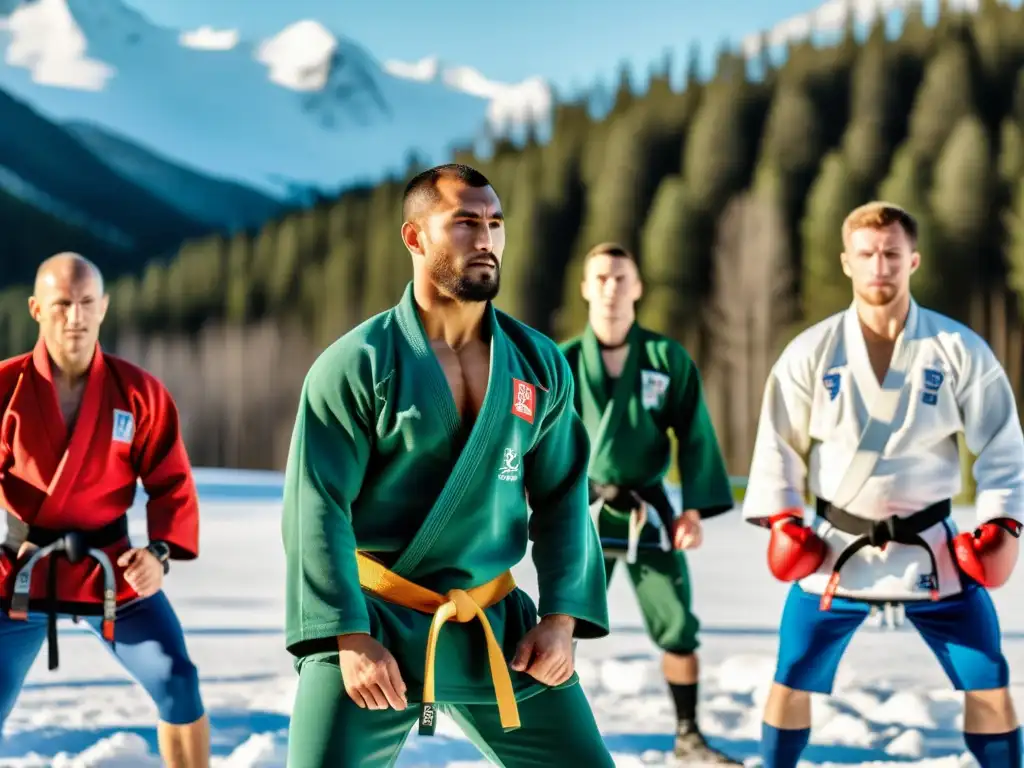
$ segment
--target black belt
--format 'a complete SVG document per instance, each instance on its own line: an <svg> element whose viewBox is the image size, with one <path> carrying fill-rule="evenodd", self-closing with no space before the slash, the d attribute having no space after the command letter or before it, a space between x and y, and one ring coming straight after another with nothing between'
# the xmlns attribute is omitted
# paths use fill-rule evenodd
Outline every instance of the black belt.
<svg viewBox="0 0 1024 768"><path fill-rule="evenodd" d="M600 499L611 508L623 511L630 511L640 508L644 502L654 509L670 537L675 519L675 512L662 484L656 483L642 487L621 486L608 484L600 484L590 481L590 504Z"/></svg>
<svg viewBox="0 0 1024 768"><path fill-rule="evenodd" d="M891 516L882 520L872 520L851 514L821 499L817 499L817 514L839 531L858 536L839 555L833 567L832 573L821 600L821 609L828 611L838 588L841 570L851 557L865 547L872 546L883 548L886 544L891 543L922 547L928 554L931 566L929 583L932 600L937 600L939 596L939 584L937 563L934 553L920 534L951 516L952 510L950 499L943 500L906 517Z"/></svg>
<svg viewBox="0 0 1024 768"><path fill-rule="evenodd" d="M11 560L15 560L22 544L27 541L37 546L26 558L16 560L14 571L14 589L8 614L13 620L26 620L29 613L32 570L41 559L51 555L48 565L46 598L47 602L49 670L57 669L59 663L57 624L57 588L55 558L62 555L71 563L79 563L87 557L97 560L104 572L102 637L114 646L114 626L116 614L116 579L113 565L103 549L128 538L128 520L126 515L100 528L91 530L54 530L29 525L8 513L8 535L3 547L13 552Z"/></svg>

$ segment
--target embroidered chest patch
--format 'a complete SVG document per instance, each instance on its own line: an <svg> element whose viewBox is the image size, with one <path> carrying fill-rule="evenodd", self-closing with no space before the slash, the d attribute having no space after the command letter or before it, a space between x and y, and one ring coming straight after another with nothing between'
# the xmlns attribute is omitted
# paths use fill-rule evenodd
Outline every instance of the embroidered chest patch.
<svg viewBox="0 0 1024 768"><path fill-rule="evenodd" d="M835 400L840 391L841 377L839 373L830 373L825 375L824 374L822 381L829 395L829 400Z"/></svg>
<svg viewBox="0 0 1024 768"><path fill-rule="evenodd" d="M536 404L536 390L533 384L513 378L513 398L511 412L516 416L532 424L534 424Z"/></svg>
<svg viewBox="0 0 1024 768"><path fill-rule="evenodd" d="M120 409L114 409L113 414L113 420L112 441L129 444L133 441L135 425L134 419L131 413Z"/></svg>
<svg viewBox="0 0 1024 768"><path fill-rule="evenodd" d="M519 478L520 460L517 452L510 448L506 448L503 453L502 464L498 474L499 480L506 482L514 482Z"/></svg>
<svg viewBox="0 0 1024 768"><path fill-rule="evenodd" d="M660 408L664 403L670 381L670 376L660 372L648 370L641 370L641 392L642 404L645 409Z"/></svg>
<svg viewBox="0 0 1024 768"><path fill-rule="evenodd" d="M936 406L938 399L938 393L944 380L944 375L940 370L934 369L927 369L923 370L924 378L923 386L925 391L922 395L922 401L925 405Z"/></svg>

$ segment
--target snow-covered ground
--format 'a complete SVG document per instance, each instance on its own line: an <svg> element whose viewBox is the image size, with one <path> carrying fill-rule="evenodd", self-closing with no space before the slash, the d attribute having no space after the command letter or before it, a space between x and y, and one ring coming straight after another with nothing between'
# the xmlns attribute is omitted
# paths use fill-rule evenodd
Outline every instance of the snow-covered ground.
<svg viewBox="0 0 1024 768"><path fill-rule="evenodd" d="M283 578L276 477L240 476L215 471L200 473L203 507L201 560L173 568L167 589L187 629L189 647L201 671L204 698L212 717L215 765L234 768L284 767L286 736L295 678L283 641ZM815 730L805 759L812 765L894 765L936 768L963 768L976 765L965 753L959 733L962 707L924 643L910 630L893 631L867 627L854 639L842 666L835 698L815 700ZM703 621L701 723L713 744L755 764L761 707L773 670L777 622L786 587L771 580L764 563L765 533L742 524L736 513L707 523L705 545L691 556L697 611ZM0 766L11 768L68 767L141 768L157 766L154 710L144 693L127 678L99 641L71 623L62 627L61 669L47 672L45 653L40 655L0 743ZM662 765L671 743L672 709L660 678L658 657L645 636L627 578L617 573L609 593L615 630L608 639L579 643L578 671L619 766ZM434 738L410 737L399 766L467 766L487 764L451 723L444 721ZM1006 649L1014 672L1024 668L1024 616L1019 597L1024 578L1019 574L994 596L1002 616ZM532 569L527 558L515 574L522 585L535 594ZM960 509L957 518L970 526L971 510ZM137 515L132 529L144 535L143 519ZM1014 688L1018 702L1024 703L1024 682Z"/></svg>

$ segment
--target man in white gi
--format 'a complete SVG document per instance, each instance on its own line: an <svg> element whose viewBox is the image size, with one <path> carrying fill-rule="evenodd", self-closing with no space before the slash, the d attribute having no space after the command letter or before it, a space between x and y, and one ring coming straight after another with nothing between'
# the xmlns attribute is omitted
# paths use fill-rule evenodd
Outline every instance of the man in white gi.
<svg viewBox="0 0 1024 768"><path fill-rule="evenodd" d="M932 650L954 687L965 694L964 730L965 744L983 768L1021 768L1021 733L1008 690L1009 669L1002 651L999 621L987 590L1005 584L1016 563L1024 510L1024 439L1009 379L984 340L965 326L916 304L910 294L910 279L919 264L916 221L897 206L876 202L855 209L844 222L842 266L853 285L852 307L809 328L787 346L772 370L766 386L743 511L746 521L770 529L768 565L775 578L793 583L782 614L776 675L764 712L762 744L764 768L794 768L810 738L810 692L830 693L842 654L874 603L902 603L906 616ZM976 530L958 533L950 516L951 499L962 490L957 435L963 433L968 449L976 456ZM815 497L816 514L809 528L804 525L805 491Z"/></svg>

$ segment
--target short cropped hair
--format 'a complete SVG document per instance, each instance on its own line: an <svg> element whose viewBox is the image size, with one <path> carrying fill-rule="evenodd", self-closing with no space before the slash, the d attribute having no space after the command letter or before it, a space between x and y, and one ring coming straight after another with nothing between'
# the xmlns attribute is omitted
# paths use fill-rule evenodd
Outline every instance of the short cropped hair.
<svg viewBox="0 0 1024 768"><path fill-rule="evenodd" d="M584 266L594 257L605 255L615 258L622 258L636 263L636 258L629 250L620 244L615 242L603 242L591 248L586 255L584 259Z"/></svg>
<svg viewBox="0 0 1024 768"><path fill-rule="evenodd" d="M452 179L460 181L473 188L479 188L491 186L490 182L482 173L468 165L457 163L451 163L436 166L419 173L407 183L403 196L403 220L410 221L419 216L429 207L439 202L440 196L437 190L437 183L443 179Z"/></svg>
<svg viewBox="0 0 1024 768"><path fill-rule="evenodd" d="M919 233L919 228L916 219L905 209L894 204L882 201L872 201L853 210L846 218L842 227L842 239L845 244L849 237L855 230L867 228L876 229L881 229L897 223L905 232L912 247L916 247Z"/></svg>

